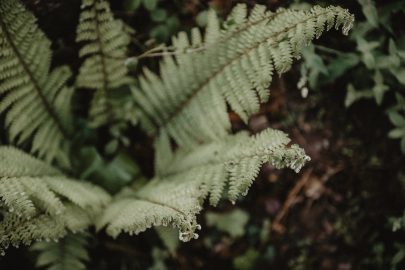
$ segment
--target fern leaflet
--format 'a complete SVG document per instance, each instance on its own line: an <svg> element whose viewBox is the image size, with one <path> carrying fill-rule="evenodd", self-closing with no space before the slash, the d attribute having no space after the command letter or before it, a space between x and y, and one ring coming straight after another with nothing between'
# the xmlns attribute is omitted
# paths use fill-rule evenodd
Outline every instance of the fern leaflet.
<svg viewBox="0 0 405 270"><path fill-rule="evenodd" d="M35 154L49 162L57 156L65 161L67 160L66 154L68 146L68 141L71 131L70 99L73 92L65 83L71 77L71 70L66 66L57 67L50 72L51 53L50 42L38 28L35 17L29 12L24 7L19 1L11 0L0 1L0 97L0 113L6 113L5 122L10 141L21 144L32 137L31 153Z"/></svg>
<svg viewBox="0 0 405 270"><path fill-rule="evenodd" d="M89 183L76 181L68 178L56 169L41 161L13 147L0 146L0 194L1 212L3 219L0 223L0 249L6 248L11 244L17 247L20 243L27 244L34 240L56 239L66 234L67 229L71 231L83 230L92 223L92 220L110 200L110 196L101 189Z"/></svg>
<svg viewBox="0 0 405 270"><path fill-rule="evenodd" d="M80 57L85 59L79 71L76 86L96 90L91 105L89 114L94 127L100 126L114 119L114 110L113 105L108 98L108 91L121 86L131 80L127 76L127 69L124 62L126 58L127 48L130 41L129 32L133 31L120 20L114 19L108 2L104 0L83 0L79 24L77 28L77 42L85 42L79 53Z"/></svg>

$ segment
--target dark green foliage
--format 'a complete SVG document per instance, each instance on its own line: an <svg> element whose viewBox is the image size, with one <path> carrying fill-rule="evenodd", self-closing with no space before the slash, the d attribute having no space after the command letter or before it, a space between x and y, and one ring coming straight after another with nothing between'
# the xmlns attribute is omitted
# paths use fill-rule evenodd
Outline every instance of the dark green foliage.
<svg viewBox="0 0 405 270"><path fill-rule="evenodd" d="M85 270L86 268L85 263L90 260L86 249L87 243L87 238L86 234L70 234L66 236L62 239L58 241L54 242L39 242L35 244L31 247L31 250L39 252L38 259L37 257L36 267L45 267L49 270L68 270L72 269L79 270Z"/></svg>
<svg viewBox="0 0 405 270"><path fill-rule="evenodd" d="M339 78L345 78L347 91L345 104L348 108L361 99L373 99L385 111L394 128L388 135L392 139L400 139L401 152L405 153L405 105L405 35L403 27L395 24L397 18L403 16L405 12L403 1L394 1L381 5L377 14L377 5L371 0L359 0L365 20L357 23L350 35L351 43L355 46L356 51L345 52L333 50L318 46L316 52L313 47L304 51L304 64L301 71L304 82L308 81L310 88L317 88L318 84L323 85L330 83ZM364 76L361 80L357 79L360 74ZM299 87L304 88L305 83ZM318 56L318 52L323 53Z"/></svg>

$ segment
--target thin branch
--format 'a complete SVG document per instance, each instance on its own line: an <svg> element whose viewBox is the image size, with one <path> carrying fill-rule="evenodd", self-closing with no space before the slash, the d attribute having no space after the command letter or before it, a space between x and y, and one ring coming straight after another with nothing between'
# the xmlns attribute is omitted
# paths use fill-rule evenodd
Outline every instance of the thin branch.
<svg viewBox="0 0 405 270"><path fill-rule="evenodd" d="M138 59L154 57L159 57L170 56L193 53L198 52L199 52L207 49L206 48L205 46L201 46L201 47L192 48L192 47L180 50L173 51L169 51L155 52L156 53L151 52L152 50L149 51L137 57Z"/></svg>
<svg viewBox="0 0 405 270"><path fill-rule="evenodd" d="M286 215L291 206L295 203L296 199L296 198L302 189L306 184L310 178L312 172L312 168L310 168L303 173L301 177L290 191L284 204L282 208L277 214L273 222L272 223L272 229L278 232L283 232L285 229L281 223L282 220Z"/></svg>
<svg viewBox="0 0 405 270"><path fill-rule="evenodd" d="M320 45L314 45L315 48L321 51L325 51L324 52L336 55L343 55L346 53L330 48Z"/></svg>
<svg viewBox="0 0 405 270"><path fill-rule="evenodd" d="M176 55L180 54L197 52L209 49L209 48L214 47L220 43L224 42L232 38L251 27L271 19L277 15L283 14L286 10L276 13L271 13L267 16L265 16L259 20L248 23L236 31L227 36L221 38L217 41L210 44L206 44L202 46L195 47L191 47L179 50L175 46L165 47L164 45L160 45L145 52L140 55L136 58L140 59L148 57L158 57L172 55ZM161 50L163 52L157 53L153 53L153 52ZM173 52L167 53L166 50L173 50Z"/></svg>

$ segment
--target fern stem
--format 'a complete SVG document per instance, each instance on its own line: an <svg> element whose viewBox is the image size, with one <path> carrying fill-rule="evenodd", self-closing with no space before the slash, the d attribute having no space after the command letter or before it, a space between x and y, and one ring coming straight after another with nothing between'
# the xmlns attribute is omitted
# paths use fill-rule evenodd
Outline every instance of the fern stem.
<svg viewBox="0 0 405 270"><path fill-rule="evenodd" d="M100 37L101 35L99 27L99 15L97 10L95 7L95 20L97 21L96 28L97 36L97 40L100 46L100 55L102 64L103 82L103 90L105 93L105 89L107 88L107 74L105 61L104 56L105 56L103 42L102 42Z"/></svg>
<svg viewBox="0 0 405 270"><path fill-rule="evenodd" d="M151 51L147 51L149 52L142 54L136 58L139 58L137 59L150 58L157 57L172 56L182 54L194 53L206 50L207 48L207 46L199 46L201 47L197 47L193 48L194 47L185 48L185 49L181 51L177 50L173 51L167 51L155 52L151 53Z"/></svg>
<svg viewBox="0 0 405 270"><path fill-rule="evenodd" d="M158 205L162 207L169 208L185 216L188 216L184 212L177 208L160 202L154 200L141 197L140 197L136 195L131 195L131 198L134 198L135 200L144 201L149 203Z"/></svg>
<svg viewBox="0 0 405 270"><path fill-rule="evenodd" d="M2 28L4 35L10 46L14 52L17 58L21 64L24 70L27 74L29 76L30 80L34 86L34 88L44 105L47 111L51 117L55 122L58 128L61 132L65 139L69 139L71 134L63 125L56 113L52 108L48 101L42 92L40 87L38 83L24 59L16 46L13 41L5 23L0 16L0 27Z"/></svg>
<svg viewBox="0 0 405 270"><path fill-rule="evenodd" d="M315 48L321 51L332 54L337 55L344 55L345 53L331 48L325 47L327 46L318 45L314 45Z"/></svg>

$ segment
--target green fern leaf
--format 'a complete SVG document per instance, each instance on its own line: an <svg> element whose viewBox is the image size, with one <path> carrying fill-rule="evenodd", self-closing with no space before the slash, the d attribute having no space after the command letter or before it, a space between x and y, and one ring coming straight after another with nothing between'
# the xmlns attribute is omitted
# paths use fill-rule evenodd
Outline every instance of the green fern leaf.
<svg viewBox="0 0 405 270"><path fill-rule="evenodd" d="M0 223L0 250L6 248L11 244L17 247L20 243L27 244L34 240L56 239L66 234L66 230L75 231L84 229L92 224L92 220L110 200L110 196L101 189L89 183L81 182L70 179L54 168L43 162L13 147L0 146L0 199L3 219Z"/></svg>
<svg viewBox="0 0 405 270"><path fill-rule="evenodd" d="M70 101L73 90L64 84L71 77L71 72L68 67L62 66L50 71L51 53L50 42L38 28L35 17L29 12L24 7L18 0L5 0L0 2L0 93L2 97L0 101L0 113L5 113L5 122L10 141L21 144L32 138L31 152L50 162L57 156L66 162L67 158L68 141L71 131Z"/></svg>
<svg viewBox="0 0 405 270"><path fill-rule="evenodd" d="M80 270L85 270L86 268L84 263L89 261L89 257L86 248L87 244L87 240L88 234L68 234L63 238L56 242L39 242L35 244L31 247L31 250L40 252L37 260L36 267L47 267L48 270L67 270L71 269Z"/></svg>
<svg viewBox="0 0 405 270"><path fill-rule="evenodd" d="M347 34L353 23L353 17L348 11L338 7L323 8L316 6L309 11L296 11L280 9L275 13L268 11L261 5L256 5L248 16L246 5L237 5L221 28L218 18L213 12L209 13L207 30L204 39L198 30L194 28L190 41L185 33L180 33L172 42L177 50L174 57L166 56L161 63L159 76L146 69L140 80L139 89L133 90L136 101L142 110L140 120L142 127L152 135L168 133L178 145L190 148L204 142L218 140L229 134L230 124L227 113L227 103L246 123L251 115L258 112L260 103L266 102L269 97L268 87L271 82L274 69L280 74L290 69L294 57L298 58L303 47L327 30L334 26L338 28L343 24L343 33Z"/></svg>
<svg viewBox="0 0 405 270"><path fill-rule="evenodd" d="M137 191L125 191L111 204L97 223L98 229L107 226L107 233L114 237L123 232L133 233L137 234L152 226L171 225L180 229L180 240L187 241L196 237L195 231L199 226L196 221L196 216L199 212L205 198L209 197L210 204L215 206L223 195L233 202L241 196L246 194L248 189L257 176L261 167L264 163L269 162L276 168L290 168L298 172L309 158L297 145L287 146L290 140L282 131L268 129L250 138L247 133L240 133L236 135L230 135L223 140L200 146L191 152L183 149L173 154L168 146L168 133L161 137L161 141L157 143L157 153L159 161L156 165L157 176L144 187Z"/></svg>
<svg viewBox="0 0 405 270"><path fill-rule="evenodd" d="M104 0L83 0L79 24L77 28L77 41L85 43L79 53L80 57L84 58L84 62L80 68L76 86L96 90L91 105L89 114L92 121L92 125L96 127L114 119L114 110L113 105L108 98L108 90L119 87L131 80L127 76L127 69L125 63L127 52L127 48L130 42L129 32L133 32L122 21L114 18L108 2Z"/></svg>

